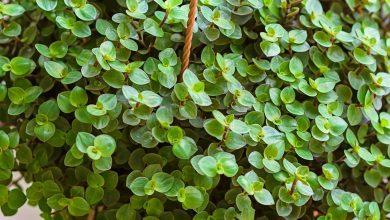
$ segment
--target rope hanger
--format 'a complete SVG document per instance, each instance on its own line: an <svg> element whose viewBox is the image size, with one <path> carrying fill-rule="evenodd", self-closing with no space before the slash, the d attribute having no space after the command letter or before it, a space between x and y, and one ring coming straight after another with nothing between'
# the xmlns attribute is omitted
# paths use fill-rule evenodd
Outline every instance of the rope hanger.
<svg viewBox="0 0 390 220"><path fill-rule="evenodd" d="M189 14L187 23L187 27L185 35L185 39L184 44L182 58L182 65L180 73L178 78L178 82L182 81L184 71L188 68L191 50L192 41L193 35L193 29L195 22L196 15L197 9L197 0L190 0Z"/></svg>

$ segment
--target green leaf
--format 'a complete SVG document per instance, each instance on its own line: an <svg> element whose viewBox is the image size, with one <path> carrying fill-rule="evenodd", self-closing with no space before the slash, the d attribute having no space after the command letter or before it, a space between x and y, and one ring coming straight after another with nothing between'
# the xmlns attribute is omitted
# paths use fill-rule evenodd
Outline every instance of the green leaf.
<svg viewBox="0 0 390 220"><path fill-rule="evenodd" d="M130 220L136 219L137 213L132 207L130 204L124 204L117 210L116 215L116 219L121 220L125 220L132 219Z"/></svg>
<svg viewBox="0 0 390 220"><path fill-rule="evenodd" d="M146 195L145 194L144 186L150 181L145 177L138 177L131 183L129 187L134 194L140 196Z"/></svg>
<svg viewBox="0 0 390 220"><path fill-rule="evenodd" d="M88 203L92 205L93 204L95 204L102 200L104 197L104 192L103 188L99 187L87 187L85 194L85 198Z"/></svg>
<svg viewBox="0 0 390 220"><path fill-rule="evenodd" d="M335 82L331 79L325 78L318 78L315 81L316 86L317 84L317 90L322 93L327 93L333 90L335 86Z"/></svg>
<svg viewBox="0 0 390 220"><path fill-rule="evenodd" d="M383 202L383 210L387 212L390 212L390 194L388 194L385 198Z"/></svg>
<svg viewBox="0 0 390 220"><path fill-rule="evenodd" d="M220 36L220 32L218 28L212 27L206 27L208 28L204 29L204 32L206 36L209 41L213 41L217 40Z"/></svg>
<svg viewBox="0 0 390 220"><path fill-rule="evenodd" d="M228 132L225 141L226 147L233 150L239 149L245 146L246 144L246 142L243 136L234 132Z"/></svg>
<svg viewBox="0 0 390 220"><path fill-rule="evenodd" d="M289 65L289 70L290 70L292 74L296 76L296 75L304 73L303 72L303 67L304 69L302 62L298 57L295 56L290 60Z"/></svg>
<svg viewBox="0 0 390 220"><path fill-rule="evenodd" d="M184 71L183 75L183 79L184 83L189 89L188 91L194 103L200 106L208 106L212 104L210 97L204 92L204 83L198 80L197 76L191 71L187 69L187 70Z"/></svg>
<svg viewBox="0 0 390 220"><path fill-rule="evenodd" d="M8 196L8 203L7 203L9 208L16 210L22 206L26 201L26 197L23 192L19 189L13 189L9 191Z"/></svg>
<svg viewBox="0 0 390 220"><path fill-rule="evenodd" d="M236 175L238 171L238 166L233 155L229 154L225 154L224 152L219 152L221 153L217 153L215 156L217 159L217 171L219 174L223 174L228 177L232 177Z"/></svg>
<svg viewBox="0 0 390 220"><path fill-rule="evenodd" d="M330 47L332 45L331 38L328 34L322 31L317 31L313 36L314 40L319 44L322 46L326 47Z"/></svg>
<svg viewBox="0 0 390 220"><path fill-rule="evenodd" d="M274 205L275 203L273 198L271 194L268 190L264 189L261 190L254 193L255 200L259 203L263 205Z"/></svg>
<svg viewBox="0 0 390 220"><path fill-rule="evenodd" d="M112 110L116 107L117 103L117 99L115 95L113 94L102 94L104 95L100 95L97 101L98 108L100 109L100 105L104 110Z"/></svg>
<svg viewBox="0 0 390 220"><path fill-rule="evenodd" d="M248 161L250 164L258 169L260 169L264 167L263 163L262 162L263 157L259 152L255 151L254 151L250 153L248 157Z"/></svg>
<svg viewBox="0 0 390 220"><path fill-rule="evenodd" d="M4 4L6 5L2 5L2 13L3 13L10 16L18 16L24 13L25 11L25 10L21 5L17 4Z"/></svg>
<svg viewBox="0 0 390 220"><path fill-rule="evenodd" d="M48 100L40 105L38 111L39 114L42 114L47 116L49 121L54 121L58 118L60 113L59 110L57 103L55 100Z"/></svg>
<svg viewBox="0 0 390 220"><path fill-rule="evenodd" d="M45 180L47 181L43 182L43 193L45 197L50 197L57 194L61 193L61 189L59 187L57 183L52 180Z"/></svg>
<svg viewBox="0 0 390 220"><path fill-rule="evenodd" d="M116 144L115 140L111 136L103 134L98 136L94 139L93 144L101 154L103 157L107 157L111 156L114 152L116 148Z"/></svg>
<svg viewBox="0 0 390 220"><path fill-rule="evenodd" d="M94 144L94 142L95 136L86 132L80 132L77 134L76 141L76 146L79 151L83 153L86 153L89 146L93 146Z"/></svg>
<svg viewBox="0 0 390 220"><path fill-rule="evenodd" d="M318 179L318 181L323 188L327 190L333 190L337 185L337 181L333 180L331 180L327 179L322 176L319 176Z"/></svg>
<svg viewBox="0 0 390 220"><path fill-rule="evenodd" d="M390 168L390 160L388 159L384 159L380 161L380 164L385 167Z"/></svg>
<svg viewBox="0 0 390 220"><path fill-rule="evenodd" d="M87 179L88 185L95 188L98 187L100 187L104 185L104 178L99 174L94 173L90 173L89 175L88 173Z"/></svg>
<svg viewBox="0 0 390 220"><path fill-rule="evenodd" d="M91 4L86 4L81 7L75 8L74 11L77 17L81 19L82 20L87 21L91 21L96 19L97 17L97 11L95 7Z"/></svg>
<svg viewBox="0 0 390 220"><path fill-rule="evenodd" d="M380 172L377 170L372 169L365 172L364 173L364 179L367 184L373 188L375 188L379 185L382 180L382 178Z"/></svg>
<svg viewBox="0 0 390 220"><path fill-rule="evenodd" d="M210 46L206 46L202 51L201 55L201 59L204 64L208 67L212 66L215 60L215 54L213 50Z"/></svg>
<svg viewBox="0 0 390 220"><path fill-rule="evenodd" d="M105 41L100 45L99 50L101 54L102 55L104 60L111 61L115 61L116 57L116 50L114 44L110 41Z"/></svg>
<svg viewBox="0 0 390 220"><path fill-rule="evenodd" d="M260 44L260 46L264 54L268 57L272 57L278 55L281 51L279 45L276 43L271 42L267 41L262 41Z"/></svg>
<svg viewBox="0 0 390 220"><path fill-rule="evenodd" d="M347 116L349 123L353 126L358 125L361 121L363 117L362 112L360 108L353 104L351 105L349 105L347 111Z"/></svg>
<svg viewBox="0 0 390 220"><path fill-rule="evenodd" d="M172 122L173 124L173 116L172 109L164 106L163 106L159 108L156 113L156 117L160 124L164 126L164 127L170 125Z"/></svg>
<svg viewBox="0 0 390 220"><path fill-rule="evenodd" d="M281 91L280 96L280 97L283 102L287 104L291 103L295 101L295 92L293 88L291 87L286 87Z"/></svg>
<svg viewBox="0 0 390 220"><path fill-rule="evenodd" d="M7 203L9 199L8 198L8 188L6 186L2 185L0 185L0 205L2 206Z"/></svg>
<svg viewBox="0 0 390 220"><path fill-rule="evenodd" d="M91 34L91 30L87 24L83 22L79 21L78 21L74 23L71 30L72 32L76 37L83 38L89 37Z"/></svg>
<svg viewBox="0 0 390 220"><path fill-rule="evenodd" d="M37 0L36 2L38 6L42 9L46 11L51 11L55 9L57 5L57 0Z"/></svg>
<svg viewBox="0 0 390 220"><path fill-rule="evenodd" d="M68 206L68 210L71 215L76 216L83 216L88 214L90 209L90 207L88 203L84 198L79 197L75 197L70 200L70 204Z"/></svg>
<svg viewBox="0 0 390 220"><path fill-rule="evenodd" d="M333 180L338 180L339 176L339 172L336 166L330 163L327 163L322 166L322 171L326 179Z"/></svg>
<svg viewBox="0 0 390 220"><path fill-rule="evenodd" d="M253 195L254 193L254 188L252 187L253 183L252 183L253 181L249 178L247 176L248 174L252 174L254 172L252 171L251 171L244 176L239 176L237 179L237 181L240 185L249 195ZM258 175L254 173L254 175L255 175L257 176Z"/></svg>
<svg viewBox="0 0 390 220"><path fill-rule="evenodd" d="M0 85L0 102L3 102L5 99L7 95L7 87L4 85Z"/></svg>
<svg viewBox="0 0 390 220"><path fill-rule="evenodd" d="M10 139L7 133L6 133L2 130L0 130L0 149L5 150L9 147L10 143Z"/></svg>
<svg viewBox="0 0 390 220"><path fill-rule="evenodd" d="M14 165L14 157L13 153L9 150L5 151L0 152L0 160L3 162L0 164L0 168L5 170L9 170L13 169Z"/></svg>
<svg viewBox="0 0 390 220"><path fill-rule="evenodd" d="M26 89L24 95L24 103L29 103L33 102L43 93L43 89L41 87L35 86L33 86Z"/></svg>
<svg viewBox="0 0 390 220"><path fill-rule="evenodd" d="M267 119L273 122L274 122L280 118L281 114L280 110L275 106L272 104L267 102L265 105L264 112Z"/></svg>
<svg viewBox="0 0 390 220"><path fill-rule="evenodd" d="M232 115L228 115L226 118L221 112L217 110L214 110L212 113L215 119L221 124L225 126L229 126L229 124L233 122L234 116Z"/></svg>
<svg viewBox="0 0 390 220"><path fill-rule="evenodd" d="M134 40L128 39L120 39L120 43L126 48L129 50L134 51L138 51L138 45Z"/></svg>
<svg viewBox="0 0 390 220"><path fill-rule="evenodd" d="M279 172L281 168L280 167L279 163L274 160L270 160L266 158L264 158L263 161L263 163L266 169L268 169L271 173L275 173Z"/></svg>
<svg viewBox="0 0 390 220"><path fill-rule="evenodd" d="M358 155L364 160L369 162L374 161L375 161L375 159L371 153L365 148L362 148L362 147L358 149Z"/></svg>
<svg viewBox="0 0 390 220"><path fill-rule="evenodd" d="M45 69L49 75L57 79L61 79L65 77L67 73L67 69L65 65L57 62L51 61L46 61L44 64Z"/></svg>
<svg viewBox="0 0 390 220"><path fill-rule="evenodd" d="M162 62L163 66L175 66L177 63L177 57L175 51L171 48L167 48L160 52L158 56L160 61Z"/></svg>
<svg viewBox="0 0 390 220"><path fill-rule="evenodd" d="M173 144L177 143L183 139L183 132L181 128L177 126L173 126L168 129L167 138L169 142L169 143Z"/></svg>
<svg viewBox="0 0 390 220"><path fill-rule="evenodd" d="M80 107L86 105L88 101L88 96L85 90L82 88L78 86L75 86L70 93L69 97L69 101L72 105L76 107Z"/></svg>
<svg viewBox="0 0 390 220"><path fill-rule="evenodd" d="M42 44L35 44L35 47L38 52L43 55L47 57L51 57L51 55L49 49L46 45Z"/></svg>
<svg viewBox="0 0 390 220"><path fill-rule="evenodd" d="M62 58L66 55L68 50L68 46L66 42L62 41L57 41L53 43L52 43L48 49L51 56L53 56L57 58Z"/></svg>
<svg viewBox="0 0 390 220"><path fill-rule="evenodd" d="M291 43L300 44L304 43L306 41L307 37L307 32L304 30L291 30L291 32L290 30L288 34L289 36L289 40Z"/></svg>
<svg viewBox="0 0 390 220"><path fill-rule="evenodd" d="M188 159L197 151L197 147L196 144L193 139L192 139L188 137L184 137L184 138L179 141L179 142L174 144L172 148L172 151L175 156L181 159Z"/></svg>
<svg viewBox="0 0 390 220"><path fill-rule="evenodd" d="M106 171L111 169L112 165L112 158L110 157L102 157L97 160L93 161L94 166L99 170L102 171Z"/></svg>
<svg viewBox="0 0 390 220"><path fill-rule="evenodd" d="M170 190L174 183L174 177L166 173L162 172L158 172L153 175L152 180L153 181L155 182L155 190L159 192L164 193Z"/></svg>
<svg viewBox="0 0 390 220"><path fill-rule="evenodd" d="M33 70L35 69L35 63L29 59L28 58L20 57L14 57L9 64L10 66L10 71L14 74L18 76L20 76L25 75L29 73Z"/></svg>
<svg viewBox="0 0 390 220"><path fill-rule="evenodd" d="M312 196L314 193L310 185L306 184L301 181L297 181L296 185L296 189L303 195L308 196Z"/></svg>
<svg viewBox="0 0 390 220"><path fill-rule="evenodd" d="M18 23L14 22L11 22L7 27L3 29L3 34L9 37L15 37L21 34L21 27Z"/></svg>
<svg viewBox="0 0 390 220"><path fill-rule="evenodd" d="M217 139L222 140L222 137L224 133L224 129L223 125L222 125L215 119L209 119L211 120L207 120L204 124L204 127L206 131L206 132L212 136L216 137Z"/></svg>
<svg viewBox="0 0 390 220"><path fill-rule="evenodd" d="M292 211L293 210L292 205L289 204L284 202L283 201L279 199L276 203L276 210L279 216L286 216L290 215L290 214Z"/></svg>
<svg viewBox="0 0 390 220"><path fill-rule="evenodd" d="M134 83L138 85L145 85L151 82L147 74L141 69L134 69L130 74L130 75L129 79Z"/></svg>
<svg viewBox="0 0 390 220"><path fill-rule="evenodd" d="M31 162L33 159L32 153L31 149L24 145L21 145L19 149L16 153L16 157L19 162L25 164L31 163Z"/></svg>
<svg viewBox="0 0 390 220"><path fill-rule="evenodd" d="M34 133L38 139L44 142L48 141L54 134L56 129L54 124L52 122L48 122L42 125L36 126L34 129Z"/></svg>
<svg viewBox="0 0 390 220"><path fill-rule="evenodd" d="M296 152L298 156L306 160L313 160L313 156L309 149L302 147L300 148L295 148L295 152Z"/></svg>
<svg viewBox="0 0 390 220"><path fill-rule="evenodd" d="M233 123L230 123L229 127L232 131L236 133L243 134L248 133L250 129L249 128L246 123L239 120L236 120L236 119L231 122Z"/></svg>
<svg viewBox="0 0 390 220"><path fill-rule="evenodd" d="M183 189L179 190L178 199L181 203L182 202L184 207L187 208L191 209L195 209L199 207L203 204L204 198L204 197L201 191L196 188L192 186L188 186L185 188L181 188Z"/></svg>
<svg viewBox="0 0 390 220"><path fill-rule="evenodd" d="M157 37L162 37L164 36L164 32L157 22L150 18L146 18L143 24L143 26L145 31L150 34Z"/></svg>
<svg viewBox="0 0 390 220"><path fill-rule="evenodd" d="M19 105L23 103L24 102L25 92L22 88L18 87L10 87L8 91L8 96L12 103Z"/></svg>
<svg viewBox="0 0 390 220"><path fill-rule="evenodd" d="M141 102L142 102L146 105L152 108L154 108L160 105L162 101L162 98L157 94L151 91L142 91L140 95L141 99L140 97Z"/></svg>
<svg viewBox="0 0 390 220"><path fill-rule="evenodd" d="M199 160L198 165L201 171L206 175L210 177L212 177L216 176L217 172L217 162L215 158L210 156L206 156Z"/></svg>
<svg viewBox="0 0 390 220"><path fill-rule="evenodd" d="M353 52L354 58L360 63L366 65L370 65L375 63L375 59L373 57L363 50L359 48L355 48Z"/></svg>
<svg viewBox="0 0 390 220"><path fill-rule="evenodd" d="M344 61L345 57L345 55L343 51L340 47L336 45L332 45L327 51L327 57L332 61L336 63Z"/></svg>
<svg viewBox="0 0 390 220"><path fill-rule="evenodd" d="M174 68L169 66L165 66L165 68L162 64L158 64L158 68L160 71L158 74L158 80L160 83L162 85L167 88L172 88L175 84L177 80L176 76L174 72Z"/></svg>
<svg viewBox="0 0 390 220"><path fill-rule="evenodd" d="M342 118L335 116L332 117L328 119L330 124L330 133L334 136L338 136L342 134L346 129L348 126L348 125Z"/></svg>

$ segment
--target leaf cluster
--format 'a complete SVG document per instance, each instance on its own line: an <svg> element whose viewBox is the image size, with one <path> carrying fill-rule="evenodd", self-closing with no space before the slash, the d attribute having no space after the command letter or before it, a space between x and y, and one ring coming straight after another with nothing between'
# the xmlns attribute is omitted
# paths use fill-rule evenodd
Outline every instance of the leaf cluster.
<svg viewBox="0 0 390 220"><path fill-rule="evenodd" d="M390 0L359 1L355 0L198 0L189 67L181 74L183 49L190 0L13 0L0 2L0 209L4 216L13 216L24 203L39 207L42 219L153 220L193 219L197 220L254 219L385 219L390 209ZM23 190L15 176L18 172L31 185Z"/></svg>

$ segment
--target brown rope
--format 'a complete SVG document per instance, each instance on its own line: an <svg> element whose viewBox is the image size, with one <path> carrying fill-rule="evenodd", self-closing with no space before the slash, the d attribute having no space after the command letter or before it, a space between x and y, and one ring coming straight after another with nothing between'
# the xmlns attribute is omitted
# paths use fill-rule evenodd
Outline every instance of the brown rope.
<svg viewBox="0 0 390 220"><path fill-rule="evenodd" d="M179 77L178 78L178 82L182 81L184 71L188 68L191 50L191 47L193 35L193 27L195 23L196 14L197 10L197 0L190 0L190 6L188 19L187 23L187 27L185 35L185 39L182 57L182 65Z"/></svg>

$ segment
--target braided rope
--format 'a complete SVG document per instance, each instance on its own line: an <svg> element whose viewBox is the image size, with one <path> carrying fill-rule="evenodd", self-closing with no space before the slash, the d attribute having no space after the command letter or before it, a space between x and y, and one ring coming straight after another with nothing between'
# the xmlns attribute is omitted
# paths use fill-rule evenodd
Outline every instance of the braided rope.
<svg viewBox="0 0 390 220"><path fill-rule="evenodd" d="M191 50L191 47L193 35L193 29L195 22L196 15L197 9L197 0L190 0L190 7L188 19L187 23L187 27L185 35L185 39L182 57L182 65L179 77L178 78L178 82L182 81L184 71L188 68Z"/></svg>

